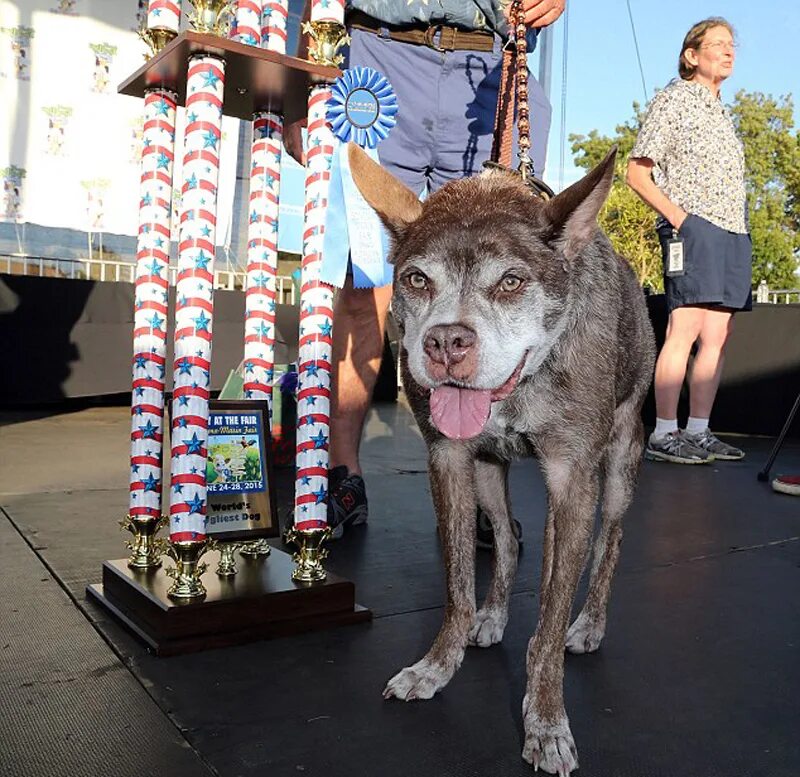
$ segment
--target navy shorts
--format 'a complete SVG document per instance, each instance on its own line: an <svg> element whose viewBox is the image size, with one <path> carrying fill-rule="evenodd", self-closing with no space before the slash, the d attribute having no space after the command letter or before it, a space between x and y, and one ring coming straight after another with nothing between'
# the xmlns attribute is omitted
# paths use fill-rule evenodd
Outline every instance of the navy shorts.
<svg viewBox="0 0 800 777"><path fill-rule="evenodd" d="M668 312L683 306L706 305L746 311L752 309L752 247L749 235L728 231L694 214L688 214L678 234L684 241L684 274L677 276L663 276ZM662 259L666 269L667 243L674 231L670 225L663 225L657 229L662 251Z"/></svg>

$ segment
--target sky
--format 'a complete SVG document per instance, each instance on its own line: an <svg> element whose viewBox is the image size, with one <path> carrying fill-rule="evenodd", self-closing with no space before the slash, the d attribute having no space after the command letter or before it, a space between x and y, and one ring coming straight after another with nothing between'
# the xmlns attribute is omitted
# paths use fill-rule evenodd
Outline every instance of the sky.
<svg viewBox="0 0 800 777"><path fill-rule="evenodd" d="M632 102L646 103L626 0L568 0L568 20L563 17L553 25L553 49L551 98L553 113L545 174L545 181L558 191L561 178L562 75L565 26L568 30L565 126L564 186L577 180L585 171L574 167L568 138L571 133L584 134L595 128L603 135L613 135L615 126L633 117ZM723 16L734 26L739 47L733 75L722 86L723 101L730 102L738 90L758 91L775 96L793 94L795 130L800 128L800 1L789 0L629 0L638 42L648 100L677 74L677 62L683 37L694 23L711 16Z"/></svg>

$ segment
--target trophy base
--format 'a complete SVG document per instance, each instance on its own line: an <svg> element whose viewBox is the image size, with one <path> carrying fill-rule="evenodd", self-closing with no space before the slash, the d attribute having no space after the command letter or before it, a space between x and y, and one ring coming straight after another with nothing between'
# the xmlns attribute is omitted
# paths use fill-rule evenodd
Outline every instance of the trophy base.
<svg viewBox="0 0 800 777"><path fill-rule="evenodd" d="M352 582L328 572L325 582L306 584L291 580L295 565L290 554L273 548L269 557L263 560L241 560L236 577L220 578L214 572L219 551L207 553L209 571L202 576L208 594L200 601L175 602L166 594L173 582L162 569L143 571L129 568L125 558L103 562L103 584L87 586L87 593L141 639L158 656L175 655L369 621L372 617L371 611L355 603L355 588Z"/></svg>

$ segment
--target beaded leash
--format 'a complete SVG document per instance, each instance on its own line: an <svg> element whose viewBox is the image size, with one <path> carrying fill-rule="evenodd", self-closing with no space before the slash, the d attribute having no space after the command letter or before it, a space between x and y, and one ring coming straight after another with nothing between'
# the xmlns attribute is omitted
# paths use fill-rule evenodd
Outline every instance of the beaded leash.
<svg viewBox="0 0 800 777"><path fill-rule="evenodd" d="M525 183L544 199L551 199L555 195L548 185L534 176L533 164L530 155L530 121L528 99L527 41L522 0L512 0L509 9L509 23L513 33L504 49L501 77L495 121L491 161L485 163L486 167L511 171L511 154L514 124L514 108L517 107L518 155L519 165L516 171Z"/></svg>

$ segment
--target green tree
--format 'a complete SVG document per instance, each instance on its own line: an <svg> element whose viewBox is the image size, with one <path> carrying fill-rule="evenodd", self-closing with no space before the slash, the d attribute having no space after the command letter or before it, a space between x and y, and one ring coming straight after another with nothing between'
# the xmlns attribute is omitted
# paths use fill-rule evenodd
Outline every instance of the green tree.
<svg viewBox="0 0 800 777"><path fill-rule="evenodd" d="M740 92L736 94L731 110L737 130L744 143L747 176L746 185L753 250L753 282L757 285L763 278L771 288L794 288L798 286L797 272L800 243L800 136L793 132L793 106L791 96L776 100L766 94Z"/></svg>
<svg viewBox="0 0 800 777"><path fill-rule="evenodd" d="M617 126L613 137L603 136L593 129L587 136L572 134L569 138L576 166L589 170L601 162L614 144L618 149L612 186L609 196L598 218L600 225L609 237L616 251L628 260L636 273L642 285L660 291L663 287L659 241L654 229L656 214L624 183L628 157L634 145L644 114L638 103L633 102L634 115L632 119Z"/></svg>
<svg viewBox="0 0 800 777"><path fill-rule="evenodd" d="M731 107L735 124L745 147L746 184L754 258L753 281L756 286L763 278L771 288L797 288L800 247L800 136L793 128L791 96L776 100L762 94L739 91ZM654 229L655 215L624 182L627 161L644 117L639 104L634 102L632 119L616 127L614 137L602 136L594 129L587 135L570 135L575 164L588 170L600 162L615 143L619 149L611 193L598 219L617 251L629 260L642 284L657 290L663 289L660 248Z"/></svg>

